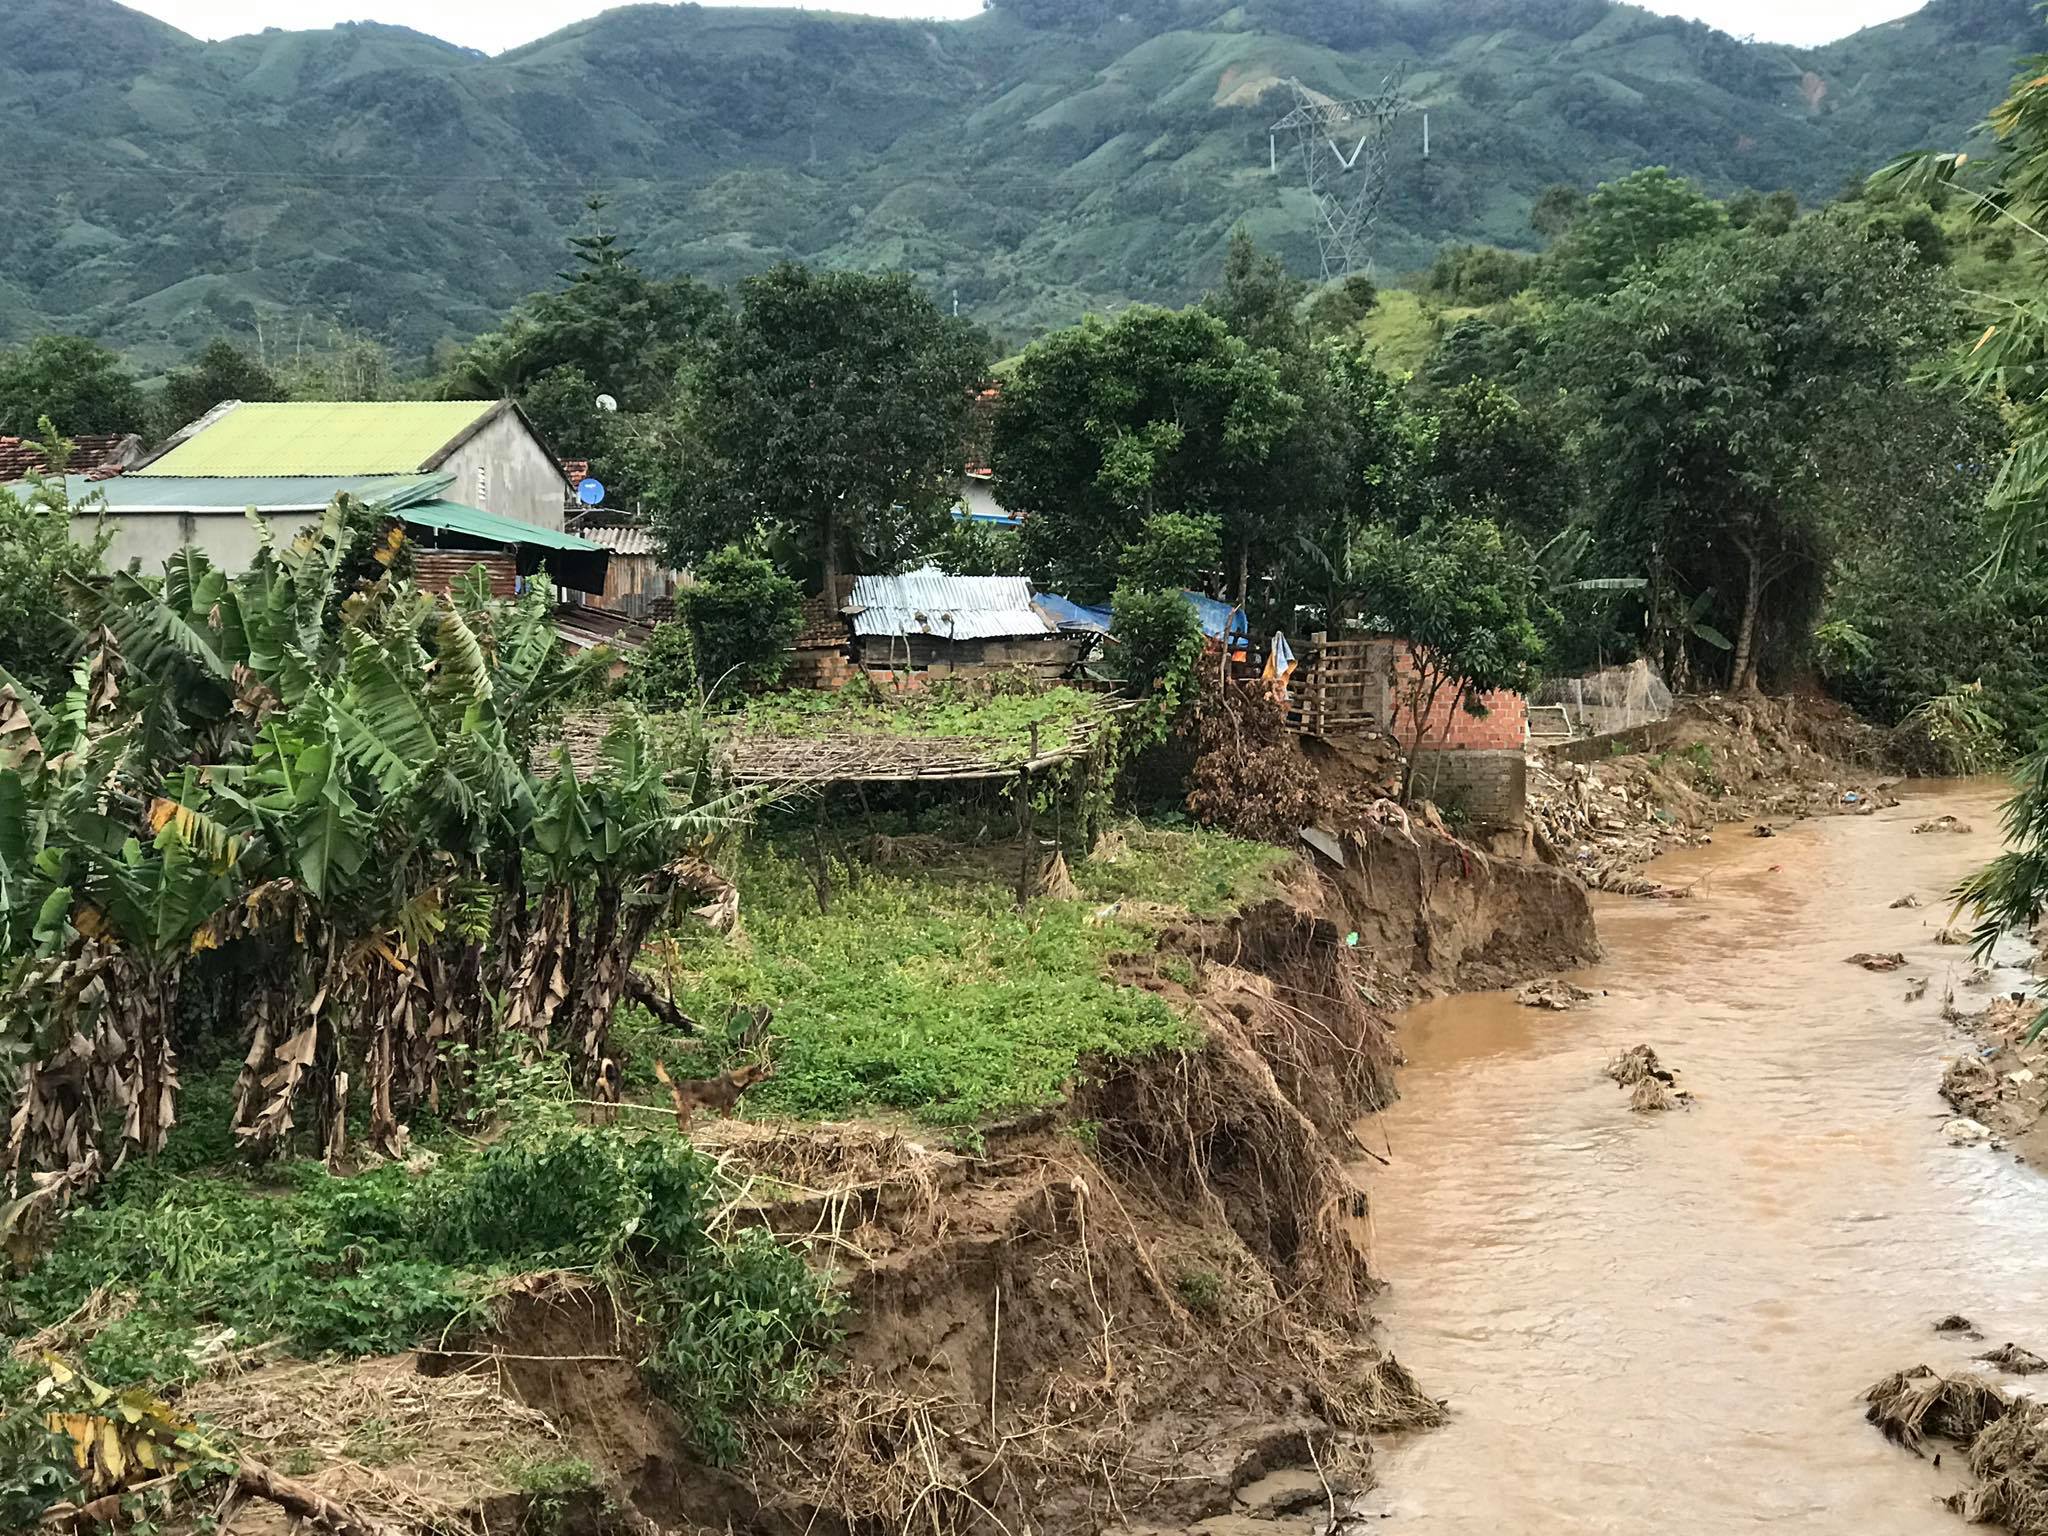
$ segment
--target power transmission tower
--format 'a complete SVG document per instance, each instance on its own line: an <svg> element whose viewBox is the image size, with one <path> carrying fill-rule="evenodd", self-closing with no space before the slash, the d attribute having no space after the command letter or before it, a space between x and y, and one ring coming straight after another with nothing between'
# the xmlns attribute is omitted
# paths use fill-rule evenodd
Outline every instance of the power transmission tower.
<svg viewBox="0 0 2048 1536"><path fill-rule="evenodd" d="M1413 105L1401 95L1402 77L1399 72L1387 77L1378 96L1338 102L1311 92L1295 77L1287 81L1297 105L1270 127L1268 155L1277 174L1279 137L1290 134L1299 145L1318 219L1317 234L1324 281L1361 271L1371 274L1379 213L1387 187L1394 122Z"/></svg>

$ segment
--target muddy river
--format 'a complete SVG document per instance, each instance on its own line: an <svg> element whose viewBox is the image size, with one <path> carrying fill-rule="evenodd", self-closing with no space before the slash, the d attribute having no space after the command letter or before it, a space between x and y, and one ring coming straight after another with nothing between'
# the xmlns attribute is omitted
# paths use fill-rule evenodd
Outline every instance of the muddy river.
<svg viewBox="0 0 2048 1536"><path fill-rule="evenodd" d="M1945 1145L1936 1082L1958 1041L1939 1013L1945 980L1953 976L1962 1008L1982 1008L1991 989L1964 990L1968 952L1935 943L1955 880L1995 851L1998 784L1932 786L1874 817L1809 820L1761 840L1729 827L1711 847L1669 856L1653 872L1668 883L1698 882L1690 902L1601 901L1604 963L1574 979L1606 994L1570 1013L1539 1013L1498 994L1447 998L1404 1017L1402 1102L1361 1129L1394 1163L1370 1169L1378 1269L1391 1285L1379 1308L1387 1343L1454 1412L1447 1428L1383 1442L1371 1507L1398 1529L1447 1533L1721 1533L1774 1529L1875 1536L1964 1530L1935 1500L1960 1478L1890 1446L1862 1420L1861 1391L1889 1371L1921 1361L1951 1369L1987 1346L1935 1337L1932 1320L1960 1310L1998 1344L2011 1337L2048 1352L2048 1178L1988 1148ZM1648 1041L1698 1099L1688 1112L1636 1116L1601 1069L1618 1051ZM1906 952L1904 971L1874 975L1843 961L1852 951ZM1944 811L1973 823L1973 835L1913 835L1914 823ZM1933 978L1923 1001L1904 1001L1910 978ZM1889 906L1910 891L1926 904L1916 911Z"/></svg>

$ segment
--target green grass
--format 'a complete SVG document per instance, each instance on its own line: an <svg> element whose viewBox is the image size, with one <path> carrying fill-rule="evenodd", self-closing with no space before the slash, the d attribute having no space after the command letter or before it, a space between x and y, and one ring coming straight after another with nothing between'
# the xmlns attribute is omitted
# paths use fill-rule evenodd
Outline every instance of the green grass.
<svg viewBox="0 0 2048 1536"><path fill-rule="evenodd" d="M1054 1102L1086 1057L1119 1058L1185 1044L1191 1026L1160 998L1108 979L1112 956L1152 948L1153 931L1119 904L1142 897L1146 913L1222 914L1263 893L1284 852L1209 832L1131 827L1106 840L1103 856L1074 867L1079 899L1041 899L1019 914L1005 868L967 862L927 868L858 866L854 882L835 864L832 910L820 913L810 870L800 857L766 841L753 847L739 871L745 943L733 944L701 932L679 934L674 983L684 1010L715 1027L737 1007L772 1006L776 1074L747 1094L749 1113L825 1118L875 1111L902 1112L932 1124L959 1125ZM707 1073L722 1064L723 1042L713 1040L684 1056L679 1043L644 1034L625 1040L638 1079L651 1052L673 1050L668 1063Z"/></svg>
<svg viewBox="0 0 2048 1536"><path fill-rule="evenodd" d="M484 1320L483 1305L506 1278L543 1269L574 1268L613 1281L648 1328L650 1382L676 1407L703 1453L727 1462L739 1455L737 1415L751 1405L799 1396L813 1378L835 1305L798 1254L758 1231L715 1239L703 1219L720 1195L714 1168L675 1136L573 1126L563 1105L541 1105L485 1149L451 1142L431 1169L416 1173L390 1164L340 1178L312 1161L265 1170L180 1174L133 1165L64 1222L53 1251L6 1289L0 1336L18 1338L69 1316L103 1287L118 1309L78 1356L87 1374L110 1385L174 1386L205 1371L199 1345L231 1328L233 1349L271 1342L298 1357L381 1355L433 1342ZM378 1426L364 1425L352 1454L368 1462L393 1453ZM0 1402L25 1384L0 1381Z"/></svg>

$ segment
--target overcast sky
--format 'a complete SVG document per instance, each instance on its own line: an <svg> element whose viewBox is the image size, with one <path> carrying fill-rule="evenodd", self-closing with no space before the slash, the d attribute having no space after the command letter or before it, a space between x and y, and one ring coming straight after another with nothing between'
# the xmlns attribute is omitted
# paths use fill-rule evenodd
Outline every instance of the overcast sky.
<svg viewBox="0 0 2048 1536"><path fill-rule="evenodd" d="M202 37L220 37L278 26L300 29L368 19L407 25L457 43L494 52L538 38L570 22L610 8L618 0L124 0L128 4ZM1917 9L1922 0L1638 0L1650 9L1699 18L1734 34L1790 43L1816 44ZM980 0L839 0L823 8L896 16L960 16L981 10Z"/></svg>

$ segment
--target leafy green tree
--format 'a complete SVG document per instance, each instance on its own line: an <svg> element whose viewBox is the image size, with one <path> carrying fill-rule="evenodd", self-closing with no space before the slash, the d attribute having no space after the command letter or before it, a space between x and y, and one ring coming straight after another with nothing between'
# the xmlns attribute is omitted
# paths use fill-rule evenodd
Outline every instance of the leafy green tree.
<svg viewBox="0 0 2048 1536"><path fill-rule="evenodd" d="M1530 222L1536 233L1553 240L1565 235L1586 212L1587 196L1580 188L1566 184L1553 184L1543 189L1532 206Z"/></svg>
<svg viewBox="0 0 2048 1536"><path fill-rule="evenodd" d="M225 401L274 402L290 398L287 389L268 368L225 338L215 339L186 367L171 372L157 397L154 418L157 437L166 437L192 423Z"/></svg>
<svg viewBox="0 0 2048 1536"><path fill-rule="evenodd" d="M829 592L847 571L888 570L938 537L950 517L970 430L975 390L987 377L991 345L978 328L942 314L906 275L820 272L787 263L742 283L737 317L686 379L661 456L666 468L649 472L649 492L672 554L685 561L754 534L778 539L821 568Z"/></svg>
<svg viewBox="0 0 2048 1536"><path fill-rule="evenodd" d="M69 434L139 431L146 423L146 406L136 381L116 354L97 343L78 336L48 335L0 353L0 433L22 436L34 435L45 417L61 432Z"/></svg>
<svg viewBox="0 0 2048 1536"><path fill-rule="evenodd" d="M1379 305L1379 291L1372 278L1362 273L1353 273L1317 290L1308 304L1309 329L1313 339L1320 339L1343 335L1364 321Z"/></svg>
<svg viewBox="0 0 2048 1536"><path fill-rule="evenodd" d="M1241 226L1231 234L1220 286L1208 293L1203 306L1221 319L1230 330L1253 347L1275 352L1286 352L1298 347L1306 334L1297 314L1308 285L1290 275L1277 255L1261 251L1252 236Z"/></svg>
<svg viewBox="0 0 2048 1536"><path fill-rule="evenodd" d="M1204 573L1219 565L1222 555L1221 525L1216 518L1175 512L1159 512L1146 517L1135 540L1122 553L1120 568L1124 583L1142 590L1185 590L1198 588Z"/></svg>
<svg viewBox="0 0 2048 1536"><path fill-rule="evenodd" d="M1334 630L1360 614L1360 588L1353 559L1359 538L1371 527L1414 528L1438 507L1429 468L1438 424L1400 380L1380 368L1369 348L1332 346L1320 353L1327 391L1342 419L1341 472L1335 494L1304 507L1287 554L1287 588L1296 604L1320 611L1325 627Z"/></svg>
<svg viewBox="0 0 2048 1536"><path fill-rule="evenodd" d="M1924 271L1904 246L1871 241L1841 219L1817 217L1776 238L1745 229L1721 239L1678 243L1615 291L1561 307L1549 338L1547 367L1575 412L1598 496L1601 540L1650 580L1652 632L1673 595L1713 589L1733 603L1732 687L1755 688L1765 601L1776 590L1775 617L1802 643L1809 638L1834 532L1828 480L1821 472L1853 434L1853 425L1894 387L1940 333L1942 316Z"/></svg>
<svg viewBox="0 0 2048 1536"><path fill-rule="evenodd" d="M1764 234L1782 234L1788 231L1799 215L1799 204L1796 192L1782 190L1766 195L1746 188L1727 199L1723 205L1730 225L1736 228L1753 228Z"/></svg>
<svg viewBox="0 0 2048 1536"><path fill-rule="evenodd" d="M1159 511L1215 517L1222 523L1225 560L1237 570L1241 589L1253 547L1284 531L1283 513L1259 494L1260 478L1303 409L1301 399L1285 390L1276 360L1233 334L1218 316L1201 309L1177 312L1136 305L1107 322L1094 316L1033 343L1005 384L994 423L993 458L1007 505L1023 514L1026 557L1039 578L1082 601L1098 601L1115 588L1123 550L1137 539L1146 519Z"/></svg>
<svg viewBox="0 0 2048 1536"><path fill-rule="evenodd" d="M1526 543L1483 518L1454 518L1430 522L1410 535L1383 525L1368 530L1358 542L1355 573L1375 615L1406 645L1411 665L1392 726L1409 740L1404 763L1402 798L1412 798L1419 759L1427 753L1439 703L1472 708L1485 693L1500 690L1526 692L1533 686L1544 655L1540 624L1546 615L1534 558Z"/></svg>
<svg viewBox="0 0 2048 1536"><path fill-rule="evenodd" d="M478 336L450 367L442 389L447 398L524 398L539 379L556 369L575 368L591 386L589 400L607 392L630 414L661 409L669 401L677 371L707 335L718 330L726 318L726 303L717 291L689 277L663 280L650 277L634 261L635 252L603 224L604 198L588 201L589 229L570 238L571 261L558 289L528 297L498 329ZM582 455L582 443L566 441L553 444L563 453Z"/></svg>
<svg viewBox="0 0 2048 1536"><path fill-rule="evenodd" d="M1436 401L1437 427L1429 469L1443 504L1458 514L1488 518L1513 528L1535 542L1546 539L1563 529L1578 501L1577 474L1561 429L1546 416L1523 405L1497 382L1474 379L1448 390Z"/></svg>
<svg viewBox="0 0 2048 1536"><path fill-rule="evenodd" d="M70 445L46 439L46 457L52 476L33 478L25 495L0 486L0 676L11 676L38 699L54 699L69 683L72 659L82 641L65 596L74 584L96 576L112 534L102 524L85 540L74 537L74 518L93 514L98 502L72 505L62 473Z"/></svg>
<svg viewBox="0 0 2048 1536"><path fill-rule="evenodd" d="M1653 266L1668 249L1725 227L1726 213L1691 182L1662 167L1649 167L1598 187L1587 200L1583 214L1574 220L1549 253L1547 285L1560 294L1586 299L1619 288L1630 272Z"/></svg>
<svg viewBox="0 0 2048 1536"><path fill-rule="evenodd" d="M961 576L1016 576L1024 573L1024 555L1017 530L955 518L929 550L931 560L945 573Z"/></svg>

